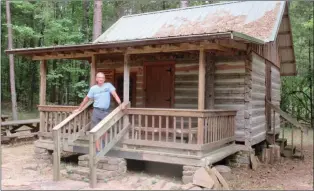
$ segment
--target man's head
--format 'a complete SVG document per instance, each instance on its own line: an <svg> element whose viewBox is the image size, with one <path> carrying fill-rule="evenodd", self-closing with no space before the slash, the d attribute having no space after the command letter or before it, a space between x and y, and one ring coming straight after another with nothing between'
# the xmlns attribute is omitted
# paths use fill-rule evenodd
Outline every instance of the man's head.
<svg viewBox="0 0 314 191"><path fill-rule="evenodd" d="M96 75L96 81L98 85L102 85L105 81L105 74L101 72L98 72Z"/></svg>

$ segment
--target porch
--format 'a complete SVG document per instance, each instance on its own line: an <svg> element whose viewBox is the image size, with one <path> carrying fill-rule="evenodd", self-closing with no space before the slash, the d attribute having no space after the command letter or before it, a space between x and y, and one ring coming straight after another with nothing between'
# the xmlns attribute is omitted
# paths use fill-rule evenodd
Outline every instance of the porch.
<svg viewBox="0 0 314 191"><path fill-rule="evenodd" d="M91 117L92 103L89 103L82 112L74 114L70 113L77 107L67 106L38 106L43 117L39 134L40 140L36 142L36 145L48 149L54 150L54 138L59 139L60 151L64 151L78 153L89 153L89 149L90 135L94 135L94 141L103 139L106 146L110 143L117 142L113 147L114 152L107 151L109 155L117 155L124 158L139 159L133 155L123 154L121 152L142 152L157 153L160 155L172 156L186 158L200 158L208 156L208 153L225 146L234 143L235 121L236 110L204 110L182 109L141 108L136 108L128 107L124 112L117 108L110 113L101 123L91 130ZM165 162L190 165L189 161L178 161L170 162L166 160L162 162ZM59 132L58 136L52 134L55 129ZM104 152L99 154L99 156L107 154ZM198 127L199 120L202 126ZM157 161L152 159L145 160ZM118 139L123 136L120 140Z"/></svg>
<svg viewBox="0 0 314 191"><path fill-rule="evenodd" d="M231 104L244 104L244 92L228 88L224 89L220 86L217 90L220 97L215 97L215 85L229 85L235 75L240 79L242 87L245 75L244 61L247 57L237 56L238 51L233 51L218 44L205 41L198 43L184 44L178 44L172 48L154 47L145 51L141 55L143 48L130 49L125 53L99 53L91 55L91 76L90 85L94 85L96 71L104 71L106 75L106 81L113 83L118 80L114 77L119 70L122 83L116 85L119 96L123 98L123 104L127 107L123 111L119 108L113 109L108 116L91 130L91 120L92 102L88 103L81 112L73 114L72 111L78 107L70 106L46 105L46 60L41 61L41 85L40 104L38 108L40 112L40 125L39 140L35 143L37 147L53 150L54 160L54 180L60 180L60 160L62 152L69 152L89 155L89 160L91 188L95 186L96 180L95 175L97 164L103 156L110 156L122 158L185 165L203 166L217 162L242 149L235 143L236 116L239 112ZM239 69L234 71L232 67L220 64L215 65L214 58L227 55L240 60ZM132 81L132 73L135 67L142 69L142 79L140 83ZM187 56L191 63L177 64L176 60L168 59L174 56ZM162 53L167 58L153 62L146 58ZM95 150L99 142L103 144L99 153ZM135 83L135 90L144 90L135 96L133 88ZM136 57L144 60L134 64ZM236 92L240 97L233 98ZM238 75L239 70L244 74ZM214 75L217 68L218 74ZM105 64L99 67L99 63ZM243 118L243 114L237 117ZM215 81L216 76L219 81ZM131 103L135 100L136 104Z"/></svg>

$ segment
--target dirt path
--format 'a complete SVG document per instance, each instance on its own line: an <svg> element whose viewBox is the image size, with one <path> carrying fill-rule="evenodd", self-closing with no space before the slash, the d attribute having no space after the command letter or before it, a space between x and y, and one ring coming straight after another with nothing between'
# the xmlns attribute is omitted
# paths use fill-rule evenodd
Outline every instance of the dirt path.
<svg viewBox="0 0 314 191"><path fill-rule="evenodd" d="M53 182L51 165L46 164L41 164L37 167L36 161L33 158L33 144L25 144L12 147L6 146L2 146L2 189L15 190L19 189L20 190L65 190L78 190L89 189L87 182L74 181L65 179L59 182ZM234 179L228 182L233 189L286 189L290 190L294 189L299 190L312 190L313 186L313 146L312 144L305 147L305 161L286 159L284 161L273 166L260 166L256 172L249 169L232 169L232 174L234 175ZM162 179L168 182L173 180L165 179L162 177L158 177L158 178L140 173L126 173L128 175L119 179L110 181L106 183L97 184L97 189L109 190L112 189L118 190L137 189L147 189L152 188L151 184L162 180ZM178 186L178 182L174 182Z"/></svg>
<svg viewBox="0 0 314 191"><path fill-rule="evenodd" d="M304 161L297 159L289 159L283 158L283 161L274 165L261 165L255 172L250 169L233 169L232 172L234 175L234 179L229 182L232 188L237 189L237 190L242 189L246 190L248 189L287 190L313 190L313 145L307 145L305 148L305 157Z"/></svg>

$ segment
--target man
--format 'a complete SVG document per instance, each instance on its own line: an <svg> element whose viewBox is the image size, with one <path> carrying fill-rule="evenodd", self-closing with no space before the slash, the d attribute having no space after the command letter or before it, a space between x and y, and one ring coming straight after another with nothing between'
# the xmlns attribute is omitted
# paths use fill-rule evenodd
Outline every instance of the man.
<svg viewBox="0 0 314 191"><path fill-rule="evenodd" d="M75 113L81 111L84 106L90 99L94 100L93 106L92 121L91 127L93 128L94 127L109 114L108 109L110 106L110 94L114 97L116 101L122 109L124 109L122 105L121 106L121 101L115 90L116 90L114 86L110 83L105 83L105 77L104 73L100 72L96 74L96 80L97 84L91 87L87 95L83 100L78 109L74 110L73 113ZM97 140L96 144L96 148L99 152L100 148L100 146L98 140Z"/></svg>

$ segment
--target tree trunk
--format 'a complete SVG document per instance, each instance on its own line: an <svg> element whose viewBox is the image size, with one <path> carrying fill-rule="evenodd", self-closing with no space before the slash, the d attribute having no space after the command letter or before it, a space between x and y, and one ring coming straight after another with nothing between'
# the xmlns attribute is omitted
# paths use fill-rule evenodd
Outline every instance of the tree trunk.
<svg viewBox="0 0 314 191"><path fill-rule="evenodd" d="M180 8L184 8L188 7L189 2L187 1L189 0L181 0L180 3Z"/></svg>
<svg viewBox="0 0 314 191"><path fill-rule="evenodd" d="M101 34L102 30L102 0L94 0L94 10L93 27L93 41L97 39Z"/></svg>
<svg viewBox="0 0 314 191"><path fill-rule="evenodd" d="M11 91L12 109L12 114L13 120L17 120L18 119L17 112L16 92L15 85L14 66L14 59L13 54L11 54L9 55L10 71L10 83ZM13 48L12 35L12 28L11 19L10 6L10 2L7 0L6 1L6 14L7 18L8 36L8 48L9 50Z"/></svg>

